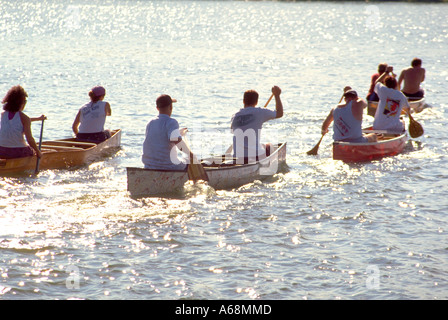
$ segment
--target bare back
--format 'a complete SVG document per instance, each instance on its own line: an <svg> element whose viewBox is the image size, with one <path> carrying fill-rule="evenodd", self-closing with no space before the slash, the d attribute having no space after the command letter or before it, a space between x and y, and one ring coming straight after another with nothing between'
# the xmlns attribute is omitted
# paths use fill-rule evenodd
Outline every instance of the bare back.
<svg viewBox="0 0 448 320"><path fill-rule="evenodd" d="M425 69L420 67L410 67L408 68L403 70L399 78L399 85L401 88L401 83L404 82L403 88L401 89L403 92L410 93L410 94L415 93L420 90L420 83L424 81L425 77Z"/></svg>

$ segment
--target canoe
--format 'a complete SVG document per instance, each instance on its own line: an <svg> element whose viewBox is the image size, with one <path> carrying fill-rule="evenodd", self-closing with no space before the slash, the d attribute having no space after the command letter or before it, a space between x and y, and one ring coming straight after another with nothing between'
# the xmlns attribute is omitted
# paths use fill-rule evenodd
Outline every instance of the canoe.
<svg viewBox="0 0 448 320"><path fill-rule="evenodd" d="M411 112L415 112L416 113L421 112L424 108L426 104L425 102L425 98L417 99L408 98L408 102L409 102L411 108ZM374 117L378 105L378 101L368 101L367 104L367 115ZM402 110L402 114L405 114L404 110L403 112Z"/></svg>
<svg viewBox="0 0 448 320"><path fill-rule="evenodd" d="M406 132L400 134L387 132L388 131L374 130L370 128L362 130L366 133L382 133L383 137L376 142L361 143L339 142L337 141L333 142L333 160L341 160L348 163L353 162L363 162L375 160L385 157L397 155L402 152L406 145L407 140L407 136Z"/></svg>
<svg viewBox="0 0 448 320"><path fill-rule="evenodd" d="M82 166L88 164L97 160L114 148L117 149L121 143L121 128L113 131L111 137L105 141L98 143L79 141L73 138L49 141L43 141L41 149L43 154L39 163L39 170L58 169ZM0 159L0 176L4 176L25 173L34 172L36 167L37 159L36 155L28 157L9 159Z"/></svg>
<svg viewBox="0 0 448 320"><path fill-rule="evenodd" d="M281 143L276 146L274 151L269 157L249 164L239 164L227 154L222 156L212 157L201 160L209 179L208 185L217 190L236 188L256 180L262 180L271 176L278 172L286 163L286 143ZM127 167L127 189L132 197L148 196L181 192L184 188L185 183L189 180L187 171L179 171L157 170L132 167Z"/></svg>

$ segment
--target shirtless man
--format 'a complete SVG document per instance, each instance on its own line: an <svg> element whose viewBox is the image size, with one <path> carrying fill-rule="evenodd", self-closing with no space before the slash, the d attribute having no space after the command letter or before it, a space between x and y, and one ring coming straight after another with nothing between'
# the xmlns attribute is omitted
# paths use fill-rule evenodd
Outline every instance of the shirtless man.
<svg viewBox="0 0 448 320"><path fill-rule="evenodd" d="M407 68L402 71L398 80L398 85L399 89L404 80L404 85L401 90L405 96L413 98L423 98L424 94L424 90L420 87L420 83L425 80L425 69L421 67L422 63L422 59L414 58L411 63L411 67Z"/></svg>

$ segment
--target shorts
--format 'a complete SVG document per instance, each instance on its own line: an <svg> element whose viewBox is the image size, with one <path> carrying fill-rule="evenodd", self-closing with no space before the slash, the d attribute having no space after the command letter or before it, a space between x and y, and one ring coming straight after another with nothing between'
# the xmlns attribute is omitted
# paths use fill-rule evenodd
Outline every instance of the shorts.
<svg viewBox="0 0 448 320"><path fill-rule="evenodd" d="M369 101L379 101L379 99L378 95L374 92L372 93L366 97L366 100Z"/></svg>
<svg viewBox="0 0 448 320"><path fill-rule="evenodd" d="M34 151L30 146L24 147L18 147L14 148L4 147L0 146L0 158L9 159L27 157L32 156L34 155Z"/></svg>
<svg viewBox="0 0 448 320"><path fill-rule="evenodd" d="M349 139L341 140L341 142L359 143L367 143L368 141L368 140L365 136L361 136L361 137L353 139Z"/></svg>
<svg viewBox="0 0 448 320"><path fill-rule="evenodd" d="M111 134L109 130L105 130L107 131L92 133L78 133L76 137L77 140L80 141L92 142L97 143L102 142L106 140L111 137Z"/></svg>
<svg viewBox="0 0 448 320"><path fill-rule="evenodd" d="M424 96L424 91L425 90L421 89L415 93L410 94L405 92L402 92L406 97L411 98L423 98Z"/></svg>

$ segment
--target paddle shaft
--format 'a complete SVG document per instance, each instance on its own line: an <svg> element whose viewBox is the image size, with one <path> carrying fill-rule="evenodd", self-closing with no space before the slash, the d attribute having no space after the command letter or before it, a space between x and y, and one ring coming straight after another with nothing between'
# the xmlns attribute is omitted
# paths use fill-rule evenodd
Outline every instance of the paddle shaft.
<svg viewBox="0 0 448 320"><path fill-rule="evenodd" d="M307 152L308 155L317 155L317 152L321 142L326 133L323 133L321 136L320 140L319 141L312 149ZM341 97L339 103L341 103L344 97L345 92Z"/></svg>
<svg viewBox="0 0 448 320"><path fill-rule="evenodd" d="M41 128L39 142L38 148L40 152L42 145L43 132L44 124L44 120L46 119L42 119L41 126ZM36 173L40 172L39 171L40 157L37 157L35 172Z"/></svg>

